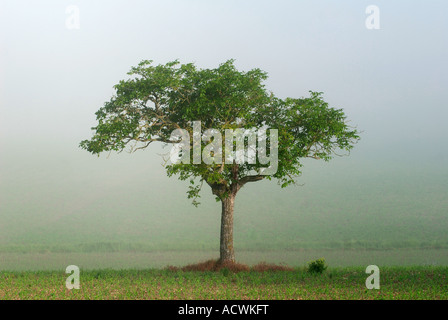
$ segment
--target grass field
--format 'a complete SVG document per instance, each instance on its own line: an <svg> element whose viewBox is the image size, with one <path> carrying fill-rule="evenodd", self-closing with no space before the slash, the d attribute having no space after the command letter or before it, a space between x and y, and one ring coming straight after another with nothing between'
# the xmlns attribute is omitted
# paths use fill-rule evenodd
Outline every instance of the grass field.
<svg viewBox="0 0 448 320"><path fill-rule="evenodd" d="M365 283L367 276L364 268L349 267L351 268L329 268L322 274L310 274L303 268L296 268L291 271L268 271L264 272L248 271L234 273L225 268L218 272L176 271L165 269L127 270L98 270L80 271L80 289L68 290L65 286L67 275L63 271L19 272L1 272L0 277L0 300L31 299L35 300L46 299L99 299L188 299L202 300L207 299L264 299L268 300L307 299L413 299L448 300L448 267L385 267L380 269L380 289L367 290Z"/></svg>

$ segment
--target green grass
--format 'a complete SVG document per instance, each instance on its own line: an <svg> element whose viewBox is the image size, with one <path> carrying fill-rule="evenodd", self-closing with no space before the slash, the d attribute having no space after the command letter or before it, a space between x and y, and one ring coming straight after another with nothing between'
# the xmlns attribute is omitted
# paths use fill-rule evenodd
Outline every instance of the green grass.
<svg viewBox="0 0 448 320"><path fill-rule="evenodd" d="M0 299L70 299L134 299L265 299L269 300L304 299L423 299L431 300L448 299L448 267L380 267L380 290L369 290L364 286L367 275L362 267L351 267L349 268L329 268L325 273L318 275L308 274L304 268L297 268L293 271L259 272L250 271L237 273L217 272L188 272L157 269L139 270L81 270L80 289L68 290L65 286L65 281L68 275L62 271L20 272L0 272Z"/></svg>

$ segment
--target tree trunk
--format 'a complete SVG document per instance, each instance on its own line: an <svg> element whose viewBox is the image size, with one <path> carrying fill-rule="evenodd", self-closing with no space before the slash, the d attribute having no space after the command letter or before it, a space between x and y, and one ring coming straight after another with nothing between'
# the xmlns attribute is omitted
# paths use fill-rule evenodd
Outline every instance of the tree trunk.
<svg viewBox="0 0 448 320"><path fill-rule="evenodd" d="M222 205L221 229L220 242L220 263L235 262L235 259L233 243L233 219L234 207L235 195L231 193L228 196L221 199Z"/></svg>

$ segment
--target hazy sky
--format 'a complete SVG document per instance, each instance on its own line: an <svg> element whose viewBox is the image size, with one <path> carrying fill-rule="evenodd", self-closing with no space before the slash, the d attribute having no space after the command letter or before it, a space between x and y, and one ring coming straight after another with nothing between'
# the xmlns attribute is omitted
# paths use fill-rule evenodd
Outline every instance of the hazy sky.
<svg viewBox="0 0 448 320"><path fill-rule="evenodd" d="M234 58L238 67L245 70L258 67L269 73L268 88L281 97L307 95L308 90L323 91L331 105L344 108L349 118L363 130L366 146L378 148L375 153L391 146L423 149L427 155L438 150L445 152L441 146L448 134L447 126L448 42L444 33L448 28L447 1L152 1L40 1L2 0L0 7L1 82L0 131L2 143L24 144L32 140L34 144L49 146L53 143L78 141L90 136L89 128L95 124L94 113L113 93L112 86L125 77L128 70L143 59L151 59L160 64L177 58L182 62L193 62L202 67L213 67L230 58ZM367 5L376 4L380 10L380 30L368 30L365 25ZM73 4L79 9L80 29L68 30L66 7Z"/></svg>
<svg viewBox="0 0 448 320"><path fill-rule="evenodd" d="M391 161L397 164L416 161L423 167L438 163L443 169L448 160L445 140L448 136L447 122L448 80L447 1L382 1L376 0L326 1L161 1L1 0L0 5L0 176L7 177L0 182L2 190L13 190L7 186L20 176L27 185L45 177L38 174L55 172L53 165L76 167L78 159L74 155L82 156L84 172L73 171L72 176L56 176L54 181L84 177L95 177L99 160L78 148L79 141L91 137L90 127L96 124L94 112L113 95L113 85L127 77L126 73L143 59L152 59L157 64L179 59L182 63L193 62L200 67L214 67L228 59L235 58L237 67L243 70L259 68L269 73L267 87L280 97L305 97L309 90L324 92L324 97L332 106L344 109L349 119L363 131L361 140L350 159L360 163L368 158L378 161ZM367 29L365 22L368 16L366 9L368 5L376 5L380 10L380 30ZM66 23L73 13L65 10L73 4L79 10L79 29L68 29Z"/></svg>

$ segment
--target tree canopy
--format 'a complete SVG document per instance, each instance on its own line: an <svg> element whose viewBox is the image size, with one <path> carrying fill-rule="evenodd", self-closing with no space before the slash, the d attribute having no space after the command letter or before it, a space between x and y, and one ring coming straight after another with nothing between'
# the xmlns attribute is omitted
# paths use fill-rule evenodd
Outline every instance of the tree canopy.
<svg viewBox="0 0 448 320"><path fill-rule="evenodd" d="M219 197L230 191L232 184L241 186L248 182L275 178L283 188L295 182L301 171L302 159L309 158L329 160L340 151L349 151L359 138L357 130L348 125L343 110L329 107L323 99L321 92L310 92L310 97L280 99L267 90L263 82L267 79L267 73L257 68L246 72L238 71L234 64L234 60L229 60L214 69L199 69L193 64L180 64L178 60L155 66L151 60L145 60L129 70L129 79L121 81L114 87L117 93L96 112L98 124L93 128L94 134L92 138L81 142L80 146L95 155L105 151L133 151L145 148L155 141L167 144L179 142L179 139L172 139L172 132L177 129L188 130L193 137L193 121L200 121L202 133L208 128L214 128L223 132L228 129L274 128L278 133L278 165L274 173L261 175L259 170L266 166L257 159L256 163L226 164L222 163L210 164L172 164L166 166L169 176L176 174L183 180L190 180L192 184L188 192L189 197L196 199L203 181L215 187L215 194ZM269 147L269 135L267 143Z"/></svg>

